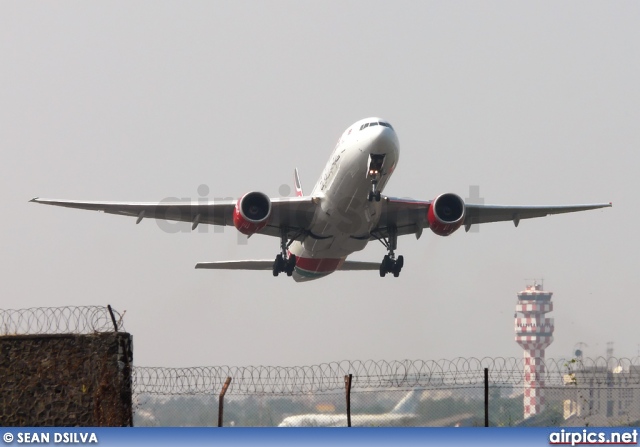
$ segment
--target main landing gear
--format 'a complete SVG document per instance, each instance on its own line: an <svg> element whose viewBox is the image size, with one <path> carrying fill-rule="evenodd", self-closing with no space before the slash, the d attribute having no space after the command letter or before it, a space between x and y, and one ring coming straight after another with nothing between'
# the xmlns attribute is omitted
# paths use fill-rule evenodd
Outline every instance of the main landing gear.
<svg viewBox="0 0 640 447"><path fill-rule="evenodd" d="M273 270L273 276L278 276L280 272L285 272L288 276L292 276L295 266L296 260L296 256L292 254L287 257L286 254L278 254L274 262L272 272Z"/></svg>
<svg viewBox="0 0 640 447"><path fill-rule="evenodd" d="M383 277L388 273L393 273L394 277L398 277L404 264L404 260L402 255L398 256L398 258L394 260L394 255L392 251L389 255L385 255L382 262L380 266L380 276Z"/></svg>
<svg viewBox="0 0 640 447"><path fill-rule="evenodd" d="M388 273L392 273L394 277L398 277L404 265L404 259L402 255L395 257L395 250L397 247L397 230L394 226L387 229L388 234L387 238L380 237L373 235L384 245L388 252L384 257L380 265L379 273L382 278Z"/></svg>
<svg viewBox="0 0 640 447"><path fill-rule="evenodd" d="M288 242L287 229L282 227L281 232L281 253L276 256L272 270L273 276L277 277L282 272L286 273L288 276L292 276L296 263L296 256L292 254L288 255L288 248L295 239L295 238Z"/></svg>

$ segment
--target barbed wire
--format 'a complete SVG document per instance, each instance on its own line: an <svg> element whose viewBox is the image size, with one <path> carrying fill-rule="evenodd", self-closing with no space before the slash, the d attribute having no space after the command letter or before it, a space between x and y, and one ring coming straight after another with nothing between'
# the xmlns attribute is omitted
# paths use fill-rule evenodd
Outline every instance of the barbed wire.
<svg viewBox="0 0 640 447"><path fill-rule="evenodd" d="M33 308L23 309L0 309L0 335L22 335L67 334L83 334L107 332L114 332L114 320L118 331L124 331L123 315L113 309L113 320L108 307L96 306L68 306L64 307Z"/></svg>
<svg viewBox="0 0 640 447"><path fill-rule="evenodd" d="M135 367L133 373L133 385L135 394L173 395L218 394L227 376L233 378L226 394L256 394L289 395L326 392L344 389L344 376L352 373L352 389L409 388L422 387L436 389L481 386L484 381L484 368L488 368L490 382L495 386L507 386L522 385L525 381L524 362L523 358L456 358L452 360L425 361L419 360L387 361L348 361L334 362L305 367L280 367L262 366L232 367L228 366L181 368L149 367ZM549 359L544 362L544 379L547 386L558 386L608 383L621 378L619 386L640 386L640 358L600 358L591 359Z"/></svg>

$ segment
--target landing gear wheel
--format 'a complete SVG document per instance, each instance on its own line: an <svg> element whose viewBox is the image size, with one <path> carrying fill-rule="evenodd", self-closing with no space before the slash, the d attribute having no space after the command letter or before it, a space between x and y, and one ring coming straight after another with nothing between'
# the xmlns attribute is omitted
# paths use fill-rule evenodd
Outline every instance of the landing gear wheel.
<svg viewBox="0 0 640 447"><path fill-rule="evenodd" d="M293 273L295 268L296 262L296 256L292 254L286 262L285 273L286 271L287 276L292 276Z"/></svg>
<svg viewBox="0 0 640 447"><path fill-rule="evenodd" d="M379 202L381 199L381 195L380 191L376 191L373 195L375 199L376 202Z"/></svg>
<svg viewBox="0 0 640 447"><path fill-rule="evenodd" d="M399 255L396 260L395 251L397 247L397 228L393 226L386 227L387 233L387 237L377 232L370 233L381 242L387 250L388 254L385 255L380 265L380 276L383 277L388 273L392 273L394 277L398 277L404 265L404 257Z"/></svg>
<svg viewBox="0 0 640 447"><path fill-rule="evenodd" d="M369 191L367 199L369 202L373 201L374 197L374 193L371 191Z"/></svg>
<svg viewBox="0 0 640 447"><path fill-rule="evenodd" d="M291 277L295 269L297 259L296 255L290 253L289 246L303 234L302 231L294 233L292 237L289 237L289 228L284 226L280 228L280 244L281 252L276 257L274 261L272 270L273 276L277 276L281 273L286 273L287 276Z"/></svg>
<svg viewBox="0 0 640 447"><path fill-rule="evenodd" d="M385 255L380 265L379 273L382 278L388 273L393 273L394 277L398 277L402 269L404 264L404 260L403 256L399 256L397 259L393 259L390 255Z"/></svg>
<svg viewBox="0 0 640 447"><path fill-rule="evenodd" d="M284 272L285 270L285 262L284 258L282 254L278 254L275 259L272 270L273 274L273 276L278 276L280 272Z"/></svg>
<svg viewBox="0 0 640 447"><path fill-rule="evenodd" d="M381 266L385 271L387 273L391 272L391 270L393 266L393 261L389 255L385 255L382 262Z"/></svg>

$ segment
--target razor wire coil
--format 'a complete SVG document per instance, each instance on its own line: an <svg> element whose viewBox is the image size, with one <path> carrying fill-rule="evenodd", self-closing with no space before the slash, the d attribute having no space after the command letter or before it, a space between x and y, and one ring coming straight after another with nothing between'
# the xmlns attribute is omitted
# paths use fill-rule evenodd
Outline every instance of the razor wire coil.
<svg viewBox="0 0 640 447"><path fill-rule="evenodd" d="M305 367L278 367L262 366L232 367L228 366L181 368L149 367L135 367L133 373L133 384L136 394L173 395L217 394L228 376L233 378L226 394L244 395L248 394L289 395L329 392L344 389L344 376L353 373L352 390L412 388L421 387L433 389L442 389L481 386L484 381L484 368L489 368L489 379L493 386L521 386L525 384L526 377L524 360L516 358L457 358L452 360L427 361L419 360L389 361L348 361L334 362ZM640 386L640 358L602 358L545 360L543 378L547 387L580 386L590 384L609 384L613 386ZM610 371L618 371L626 374L617 374Z"/></svg>
<svg viewBox="0 0 640 447"><path fill-rule="evenodd" d="M24 309L0 309L0 335L6 336L15 335L41 335L64 334L85 334L109 332L114 332L114 325L108 308L101 306L66 306L62 307L30 308ZM118 332L125 330L122 320L123 315L112 309Z"/></svg>

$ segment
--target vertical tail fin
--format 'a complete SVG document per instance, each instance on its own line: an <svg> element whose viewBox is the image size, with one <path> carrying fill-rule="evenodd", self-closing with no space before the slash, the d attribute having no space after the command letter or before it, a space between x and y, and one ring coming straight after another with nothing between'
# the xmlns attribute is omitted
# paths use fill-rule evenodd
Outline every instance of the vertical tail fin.
<svg viewBox="0 0 640 447"><path fill-rule="evenodd" d="M416 412L419 403L423 393L425 389L419 388L421 389L415 389L409 392L393 409L390 413L393 414L412 414Z"/></svg>
<svg viewBox="0 0 640 447"><path fill-rule="evenodd" d="M301 197L304 195L300 181L299 176L298 170L299 169L295 168L294 175L294 184L296 191L296 196Z"/></svg>

